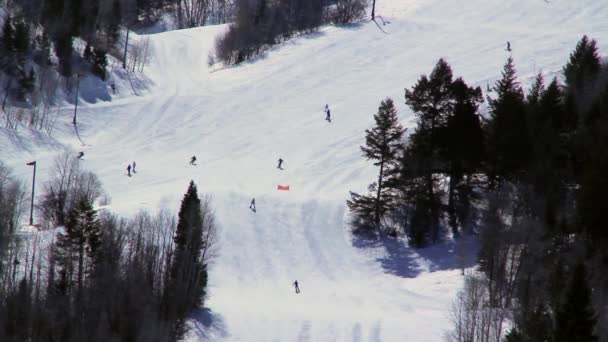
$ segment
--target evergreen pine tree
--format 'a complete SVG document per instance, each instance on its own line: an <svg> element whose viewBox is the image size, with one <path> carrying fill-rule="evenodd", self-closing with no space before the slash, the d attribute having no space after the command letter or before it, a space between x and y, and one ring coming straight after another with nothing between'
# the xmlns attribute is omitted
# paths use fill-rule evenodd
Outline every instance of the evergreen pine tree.
<svg viewBox="0 0 608 342"><path fill-rule="evenodd" d="M105 50L98 48L93 48L93 57L94 61L92 70L94 74L100 78L105 81L106 77L106 68L108 64L107 56Z"/></svg>
<svg viewBox="0 0 608 342"><path fill-rule="evenodd" d="M57 237L59 250L62 256L61 261L62 270L67 270L67 274L70 275L76 270L76 282L79 290L83 289L84 285L85 275L91 273L96 262L96 253L101 242L101 234L99 224L97 217L97 213L86 199L81 199L74 208L69 211L66 221L64 233L59 233Z"/></svg>
<svg viewBox="0 0 608 342"><path fill-rule="evenodd" d="M566 87L571 88L580 89L586 85L590 84L594 79L601 67L600 59L596 42L595 40L591 40L585 35L577 44L576 48L571 54L568 63L564 66L563 70L566 82Z"/></svg>
<svg viewBox="0 0 608 342"><path fill-rule="evenodd" d="M33 92L35 87L36 79L35 73L32 67L29 72L30 73L26 73L25 70L21 69L18 72L18 80L19 87L17 96L20 101L25 101L26 95Z"/></svg>
<svg viewBox="0 0 608 342"><path fill-rule="evenodd" d="M37 50L34 56L34 61L39 65L43 67L51 65L51 43L48 35L45 30L38 40L37 38Z"/></svg>
<svg viewBox="0 0 608 342"><path fill-rule="evenodd" d="M562 93L556 79L554 79L547 88L543 90L537 103L528 103L529 125L529 134L532 146L531 152L532 156L528 171L532 184L537 192L546 196L551 192L556 193L561 184L567 182L567 151L561 141L560 133L566 130L567 122L563 105ZM527 97L531 100L531 94Z"/></svg>
<svg viewBox="0 0 608 342"><path fill-rule="evenodd" d="M86 20L86 18L83 18L84 13L83 12L83 2L85 1L80 1L76 0L71 2L69 6L69 10L71 11L70 16L70 22L71 26L69 29L72 37L77 37L81 35L81 26Z"/></svg>
<svg viewBox="0 0 608 342"><path fill-rule="evenodd" d="M506 337L506 342L538 342L551 341L553 333L552 330L552 320L550 315L546 308L540 305L538 307L531 311L526 320L524 321L522 326L518 328L515 327L510 330Z"/></svg>
<svg viewBox="0 0 608 342"><path fill-rule="evenodd" d="M120 0L114 0L112 3L112 8L111 12L112 14L111 18L109 18L107 26L107 42L106 46L112 46L118 41L120 32L120 26L123 22L122 13L122 8Z"/></svg>
<svg viewBox="0 0 608 342"><path fill-rule="evenodd" d="M571 54L568 63L564 66L563 71L565 78L565 107L569 125L571 131L575 129L581 124L588 126L594 126L593 118L589 118L589 102L589 95L601 68L600 58L595 40L589 40L588 36L583 36Z"/></svg>
<svg viewBox="0 0 608 342"><path fill-rule="evenodd" d="M94 63L94 59L92 47L91 47L90 43L87 42L87 43L83 51L82 57L88 62L92 64Z"/></svg>
<svg viewBox="0 0 608 342"><path fill-rule="evenodd" d="M15 37L15 33L12 24L12 20L9 15L5 20L3 25L2 34L2 45L4 53L12 53L15 49L14 43Z"/></svg>
<svg viewBox="0 0 608 342"><path fill-rule="evenodd" d="M545 90L544 78L542 73L538 73L532 85L526 98L527 103L530 108L535 109L539 105L541 97Z"/></svg>
<svg viewBox="0 0 608 342"><path fill-rule="evenodd" d="M438 155L442 147L439 138L440 131L444 128L447 123L448 117L452 113L454 104L452 90L452 71L450 66L444 59L440 59L437 63L429 77L423 75L411 90L405 88L405 96L406 104L411 108L418 118L418 128L416 134L423 136L424 138L420 140L419 148L422 149L421 153L426 154L428 159L434 159L434 167L438 166Z"/></svg>
<svg viewBox="0 0 608 342"><path fill-rule="evenodd" d="M487 123L487 139L489 175L492 182L513 176L523 168L529 161L530 144L528 135L526 111L523 91L517 81L513 59L509 58L502 73L502 79L498 80L494 88L496 92L496 99L489 99L490 111L490 117Z"/></svg>
<svg viewBox="0 0 608 342"><path fill-rule="evenodd" d="M457 168L469 170L473 170L480 166L484 153L483 148L484 145L482 128L478 111L479 104L483 102L482 93L479 87L475 88L469 87L460 77L452 83L453 110L448 117L445 131L443 133L447 154L444 158L448 160L451 168Z"/></svg>
<svg viewBox="0 0 608 342"><path fill-rule="evenodd" d="M596 319L591 301L591 292L587 280L587 273L583 264L579 264L575 268L563 302L556 314L555 331L554 342L590 342L599 341L598 337L594 333L594 327L596 323Z"/></svg>
<svg viewBox="0 0 608 342"><path fill-rule="evenodd" d="M30 45L29 28L27 23L20 21L15 24L14 41L14 46L15 50L21 59L23 59L30 49Z"/></svg>
<svg viewBox="0 0 608 342"><path fill-rule="evenodd" d="M469 87L460 77L459 78L452 83L453 111L449 116L441 138L443 147L443 154L442 158L448 162L449 181L448 202L448 220L454 236L459 236L459 226L465 223L469 214L470 205L472 198L473 189L469 181L469 176L477 172L481 164L484 152L484 144L483 133L479 116L477 112L479 104L483 101L481 89Z"/></svg>
<svg viewBox="0 0 608 342"><path fill-rule="evenodd" d="M2 28L2 51L3 58L0 59L0 68L6 73L10 76L14 76L17 68L17 62L15 44L15 34L14 29L12 25L12 19L8 15Z"/></svg>
<svg viewBox="0 0 608 342"><path fill-rule="evenodd" d="M202 251L204 247L203 234L203 222L201 208L201 202L198 195L196 186L192 180L182 202L178 216L178 222L174 238L174 249L169 272L169 277L165 297L165 313L169 319L177 322L173 329L174 337L178 338L183 335L185 327L185 321L190 310L202 305L204 299L207 280L207 269L202 256Z"/></svg>
<svg viewBox="0 0 608 342"><path fill-rule="evenodd" d="M59 64L59 73L65 77L69 77L72 76L72 54L73 48L72 44L73 42L71 36L62 34L59 34L53 37L55 52L57 56Z"/></svg>
<svg viewBox="0 0 608 342"><path fill-rule="evenodd" d="M606 214L608 211L608 202L603 198L608 190L608 153L605 152L605 148L599 148L594 152L593 159L585 166L577 193L577 205L576 209L577 217L582 229L586 234L588 238L596 244L605 243L608 239L608 230L605 223Z"/></svg>
<svg viewBox="0 0 608 342"><path fill-rule="evenodd" d="M370 185L370 195L361 195L351 192L351 200L347 200L347 205L357 218L373 225L365 228L380 230L381 219L391 208L393 204L393 190L385 184L387 176L394 167L401 145L401 141L404 131L399 121L392 99L388 98L381 102L378 113L374 115L375 127L371 129L366 130L366 142L365 146L360 146L364 156L368 160L375 160L374 165L380 167L377 183Z"/></svg>
<svg viewBox="0 0 608 342"><path fill-rule="evenodd" d="M433 242L438 242L440 227L439 221L440 211L440 202L437 187L437 174L447 172L448 164L444 157L446 149L445 140L442 134L445 130L450 115L454 109L454 100L452 84L453 73L450 66L444 59L440 59L437 63L429 77L423 75L412 89L405 89L405 97L406 103L414 112L418 119L418 125L411 137L405 153L409 160L400 165L406 168L405 164L415 164L406 167L414 171L415 176L422 178L415 181L406 179L401 179L402 187L406 187L409 182L413 187L405 192L416 192L412 195L415 200L413 214L411 218L410 225L406 230L415 235L416 246L422 246L427 242L421 237L429 235Z"/></svg>
<svg viewBox="0 0 608 342"><path fill-rule="evenodd" d="M540 103L539 102L541 119L546 122L550 122L554 130L558 132L562 132L567 130L568 121L564 113L562 92L559 84L557 78L554 78L543 93Z"/></svg>

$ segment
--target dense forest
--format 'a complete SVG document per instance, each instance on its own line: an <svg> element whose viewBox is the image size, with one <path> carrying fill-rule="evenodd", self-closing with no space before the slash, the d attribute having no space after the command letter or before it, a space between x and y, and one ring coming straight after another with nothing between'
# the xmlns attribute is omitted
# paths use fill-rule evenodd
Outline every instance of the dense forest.
<svg viewBox="0 0 608 342"><path fill-rule="evenodd" d="M199 197L196 185L191 182L183 198L177 219L169 210L163 210L154 215L144 211L131 218L118 217L105 210L94 210L93 205L99 201L105 204L108 200L96 175L81 168L78 159L68 153L56 159L54 169L36 203L38 225L52 227L37 234L22 234L17 231L24 213L25 187L11 174L11 170L0 164L0 341L177 341L187 333L187 320L192 310L204 306L208 276L207 266L213 254L216 229L211 203L208 197Z"/></svg>
<svg viewBox="0 0 608 342"><path fill-rule="evenodd" d="M482 116L479 108L484 99L481 88L469 86L462 78L455 78L452 69L445 59L440 59L429 76L424 75L410 88L405 88L404 101L417 117L417 125L406 141L392 99L383 100L375 117L375 127L366 131L366 144L361 147L364 157L379 167L378 180L370 185L368 194L352 193L347 203L351 211L353 232L363 236L406 236L411 246L424 247L449 238L477 235L480 241L477 271L467 275L465 285L451 312L454 328L448 339L452 341L500 341L506 332L507 341L604 341L608 339L608 275L608 231L603 216L608 209L603 197L608 189L608 155L605 148L608 142L608 66L601 63L596 42L585 36L579 41L563 69L563 78L557 76L547 80L539 73L527 93L518 82L515 61L510 57L504 66L502 76L486 94L488 113ZM505 321L514 323L508 332L503 331Z"/></svg>

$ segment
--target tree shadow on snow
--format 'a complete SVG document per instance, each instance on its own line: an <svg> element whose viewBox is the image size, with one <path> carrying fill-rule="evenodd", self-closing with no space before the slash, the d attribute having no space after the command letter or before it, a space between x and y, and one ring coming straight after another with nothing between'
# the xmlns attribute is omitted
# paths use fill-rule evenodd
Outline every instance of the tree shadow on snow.
<svg viewBox="0 0 608 342"><path fill-rule="evenodd" d="M45 133L31 129L22 129L22 131L18 131L7 129L0 129L0 142L4 139L8 140L12 145L16 147L18 152L26 152L31 153L38 146L44 146L56 149L61 149L62 145ZM21 155L20 153L15 156Z"/></svg>
<svg viewBox="0 0 608 342"><path fill-rule="evenodd" d="M476 259L478 248L477 239L473 237L469 238L463 238L453 241L445 241L433 246L418 249L408 246L406 239L399 239L385 236L374 239L353 236L352 245L357 248L365 250L374 250L377 255L375 259L381 266L386 273L405 278L412 278L416 277L423 272L430 272L468 268L473 267L476 263Z"/></svg>
<svg viewBox="0 0 608 342"><path fill-rule="evenodd" d="M339 24L335 24L334 26L341 29L352 30L357 30L362 28L366 26L366 24L370 21L366 20L364 21L355 22L351 23Z"/></svg>
<svg viewBox="0 0 608 342"><path fill-rule="evenodd" d="M192 332L197 336L199 340L215 341L221 338L225 338L229 336L223 317L208 308L194 310L191 317L193 322Z"/></svg>

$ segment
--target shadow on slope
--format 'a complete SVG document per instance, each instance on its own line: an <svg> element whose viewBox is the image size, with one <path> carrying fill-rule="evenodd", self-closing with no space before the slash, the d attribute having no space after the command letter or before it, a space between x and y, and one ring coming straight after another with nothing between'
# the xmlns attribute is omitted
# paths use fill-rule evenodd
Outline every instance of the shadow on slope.
<svg viewBox="0 0 608 342"><path fill-rule="evenodd" d="M16 131L3 128L0 128L0 146L6 141L10 142L10 146L14 146L14 149L7 148L3 150L2 158L7 158L9 153L16 157L23 157L21 153L24 152L32 154L36 147L43 146L55 149L59 149L63 147L56 140L45 133L40 131L19 127L20 131Z"/></svg>
<svg viewBox="0 0 608 342"><path fill-rule="evenodd" d="M379 256L376 256L376 260L387 273L400 277L409 278L417 277L421 272L430 272L468 268L475 266L478 248L477 239L474 237L461 238L457 240L451 240L429 247L418 249L410 247L405 239L398 239L387 237L381 237L375 240L372 240L354 236L352 242L353 246L360 249L374 249L378 251Z"/></svg>
<svg viewBox="0 0 608 342"><path fill-rule="evenodd" d="M201 339L210 341L214 341L219 339L228 337L227 329L223 317L207 308L193 310L191 317L193 322L191 332Z"/></svg>

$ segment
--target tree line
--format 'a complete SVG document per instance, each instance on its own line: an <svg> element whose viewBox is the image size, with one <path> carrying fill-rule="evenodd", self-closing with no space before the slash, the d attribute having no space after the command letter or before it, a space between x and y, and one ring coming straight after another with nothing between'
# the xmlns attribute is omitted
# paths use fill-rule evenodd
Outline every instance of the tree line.
<svg viewBox="0 0 608 342"><path fill-rule="evenodd" d="M53 176L45 183L42 198L36 206L43 224L53 228L34 234L24 234L17 231L23 211L24 186L12 176L11 171L0 163L0 311L0 341L176 341L184 337L187 330L187 320L191 311L204 305L208 279L208 264L213 252L216 230L210 198L199 196L197 186L191 181L183 198L177 219L166 209L154 215L143 211L129 219L118 217L105 210L94 210L94 203L101 198L103 202L108 201L96 176L79 168L77 159L64 155L57 158Z"/></svg>
<svg viewBox="0 0 608 342"><path fill-rule="evenodd" d="M607 285L606 267L608 240L605 218L608 207L603 198L608 189L608 155L605 148L608 137L608 66L601 63L596 42L585 36L577 44L563 70L563 78L554 77L548 81L539 73L528 91L524 91L517 78L515 62L509 57L502 71L502 76L486 94L488 113L482 116L479 107L484 101L482 88L469 86L462 78L455 78L447 60L440 59L430 74L421 76L414 86L405 89L404 99L417 118L417 123L406 142L392 99L383 100L374 118L376 126L366 131L366 143L361 148L364 157L379 167L378 177L365 194L352 192L347 204L351 213L351 226L355 234L369 238L405 236L411 246L422 247L465 235L477 235L480 241L479 268L466 277L465 285L451 311L454 328L447 338L452 341L499 341L506 336L509 342L538 341L599 341L608 338ZM505 333L504 328L506 320L511 320L512 328Z"/></svg>
<svg viewBox="0 0 608 342"><path fill-rule="evenodd" d="M227 31L216 39L215 50L210 54L209 63L221 62L227 65L237 64L259 55L273 45L279 44L297 34L315 32L322 24L331 23L344 24L351 23L362 18L368 6L368 0L337 0L333 1L315 0L235 0L235 20L229 27Z"/></svg>

